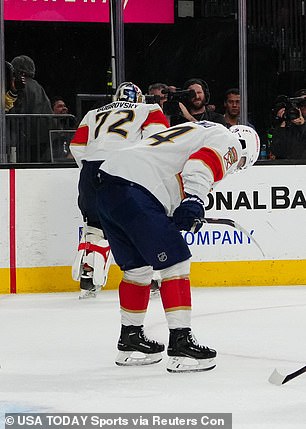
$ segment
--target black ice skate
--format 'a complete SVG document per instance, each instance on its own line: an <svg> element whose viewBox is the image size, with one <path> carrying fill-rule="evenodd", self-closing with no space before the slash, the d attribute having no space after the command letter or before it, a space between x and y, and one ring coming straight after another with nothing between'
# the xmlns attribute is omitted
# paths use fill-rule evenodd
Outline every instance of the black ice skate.
<svg viewBox="0 0 306 429"><path fill-rule="evenodd" d="M93 271L86 271L84 270L81 276L80 283L80 292L79 299L96 298L97 294L97 289L95 285L93 283Z"/></svg>
<svg viewBox="0 0 306 429"><path fill-rule="evenodd" d="M167 371L172 372L187 372L204 371L212 369L216 366L214 358L216 357L216 351L207 347L198 344L193 336L190 328L182 328L178 329L170 329L169 344L167 352L168 352L169 359L167 367Z"/></svg>
<svg viewBox="0 0 306 429"><path fill-rule="evenodd" d="M161 352L165 349L164 345L157 342L146 337L143 331L143 326L133 326L135 325L126 326L122 325L121 332L117 347L119 351L116 361L116 364L120 366L130 366L147 365L156 363L162 360ZM133 352L138 352L138 356L132 356Z"/></svg>

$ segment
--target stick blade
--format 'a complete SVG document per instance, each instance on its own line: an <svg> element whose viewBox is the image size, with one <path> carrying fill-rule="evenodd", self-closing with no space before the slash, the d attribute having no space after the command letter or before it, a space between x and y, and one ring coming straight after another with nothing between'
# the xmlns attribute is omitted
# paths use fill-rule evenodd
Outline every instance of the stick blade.
<svg viewBox="0 0 306 429"><path fill-rule="evenodd" d="M278 386L282 385L285 379L285 376L284 376L277 371L277 369L274 369L273 373L270 376L268 380L270 383Z"/></svg>
<svg viewBox="0 0 306 429"><path fill-rule="evenodd" d="M204 218L200 220L202 221L201 222L209 224L213 224L226 225L234 228L246 235L250 241L252 241L257 247L260 251L263 257L265 257L265 255L262 249L258 243L252 235L244 228L238 223L235 221L231 219L223 218Z"/></svg>

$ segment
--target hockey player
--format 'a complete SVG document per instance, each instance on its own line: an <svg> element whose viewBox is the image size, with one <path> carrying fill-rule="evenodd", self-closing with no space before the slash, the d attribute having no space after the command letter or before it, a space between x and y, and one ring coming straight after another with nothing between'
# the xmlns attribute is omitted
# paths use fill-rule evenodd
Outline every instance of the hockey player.
<svg viewBox="0 0 306 429"><path fill-rule="evenodd" d="M131 82L124 82L118 87L112 103L88 112L81 122L70 144L70 149L80 168L80 190L78 202L85 222L82 237L72 269L73 280L80 281L80 299L95 297L98 289L106 284L108 272L112 257L109 245L94 209L95 201L95 186L91 181L108 152L117 152L123 150L149 135L166 129L169 124L159 105L155 104L145 104L141 90Z"/></svg>
<svg viewBox="0 0 306 429"><path fill-rule="evenodd" d="M102 164L98 174L99 185L97 189L97 207L99 218L110 243L115 260L123 272L123 277L119 287L119 295L121 310L121 332L118 344L119 353L116 360L117 365L141 365L159 362L164 345L147 338L142 329L149 299L152 270L159 270L162 279L160 293L169 329L168 360L167 368L168 372L201 371L215 368L216 350L197 344L191 330L190 251L181 234L180 230L198 232L204 222L204 199L214 186L229 174L253 165L258 156L260 145L258 134L251 128L241 125L228 129L219 124L204 121L199 123L188 122L155 134L124 151L110 153ZM135 352L142 352L142 357L135 357ZM184 361L187 356L189 364Z"/></svg>

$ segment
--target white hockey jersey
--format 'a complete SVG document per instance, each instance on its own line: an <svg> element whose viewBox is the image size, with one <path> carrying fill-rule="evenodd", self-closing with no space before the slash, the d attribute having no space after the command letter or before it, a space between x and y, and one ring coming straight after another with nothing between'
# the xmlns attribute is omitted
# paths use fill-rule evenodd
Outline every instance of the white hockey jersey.
<svg viewBox="0 0 306 429"><path fill-rule="evenodd" d="M204 199L216 183L223 179L226 175L236 170L237 165L242 153L241 144L235 135L222 125L206 121L197 123L191 122L184 123L167 129L141 141L138 145L124 149L125 152L109 154L105 162L101 165L100 169L112 175L121 177L139 184L149 190L164 206L168 215L171 216L174 210L179 205L186 192Z"/></svg>
<svg viewBox="0 0 306 429"><path fill-rule="evenodd" d="M163 130L170 126L168 121L162 111L161 107L157 104L132 103L123 101L116 101L109 104L88 112L81 122L70 144L70 150L80 168L82 164L82 160L93 161L104 160L107 152L120 150L152 134Z"/></svg>

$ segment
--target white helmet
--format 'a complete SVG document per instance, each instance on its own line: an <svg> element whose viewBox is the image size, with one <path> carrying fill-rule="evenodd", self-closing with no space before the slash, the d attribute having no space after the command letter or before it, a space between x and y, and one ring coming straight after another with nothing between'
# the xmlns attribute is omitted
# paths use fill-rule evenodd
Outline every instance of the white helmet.
<svg viewBox="0 0 306 429"><path fill-rule="evenodd" d="M237 170L244 169L248 168L248 167L253 165L257 160L259 155L260 149L260 140L258 135L256 131L251 127L244 125L236 125L230 127L229 130L237 137L241 144L242 148L242 154L240 159L238 163Z"/></svg>
<svg viewBox="0 0 306 429"><path fill-rule="evenodd" d="M139 87L131 82L123 82L118 87L114 96L114 101L126 101L134 103L143 103L145 100L143 95L142 92Z"/></svg>

